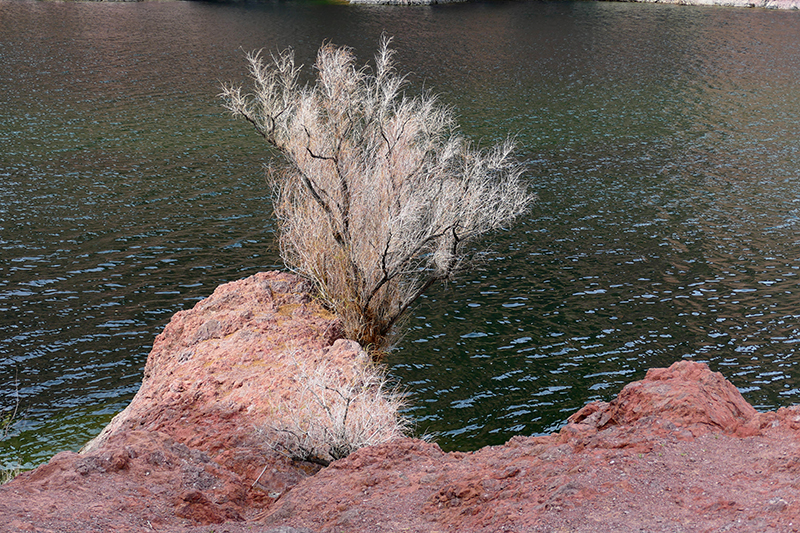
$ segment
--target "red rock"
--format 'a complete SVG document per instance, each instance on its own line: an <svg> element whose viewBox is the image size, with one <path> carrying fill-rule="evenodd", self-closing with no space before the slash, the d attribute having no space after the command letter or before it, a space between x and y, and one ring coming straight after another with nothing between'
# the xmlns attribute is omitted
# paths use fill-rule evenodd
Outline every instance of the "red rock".
<svg viewBox="0 0 800 533"><path fill-rule="evenodd" d="M686 437L690 431L693 436L715 431L742 436L750 436L758 434L761 422L759 415L753 407L747 403L735 387L718 372L711 372L706 364L682 360L665 369L652 369L648 371L644 380L631 383L624 387L616 399L609 403L597 402L587 405L567 419L570 423L580 427L566 427L566 433L577 433L611 428L615 426L646 426L646 431L660 433L669 432L681 427Z"/></svg>
<svg viewBox="0 0 800 533"><path fill-rule="evenodd" d="M79 453L61 452L44 465L0 487L0 531L208 533L209 529L231 533L386 532L619 531L798 531L800 517L800 406L758 414L729 382L703 364L682 360L666 369L650 370L644 380L628 384L614 401L589 404L573 415L558 434L534 437L516 436L503 446L487 447L471 453L444 453L437 445L410 438L360 450L326 468L292 463L271 450L253 428L269 423L275 404L295 391L288 350L309 361L329 360L346 370L365 355L356 344L341 340L337 321L308 297L306 283L287 274L268 273L222 286L191 310L178 313L154 343L136 399Z"/></svg>
<svg viewBox="0 0 800 533"><path fill-rule="evenodd" d="M650 370L644 380L628 384L613 402L590 404L571 417L559 434L543 437L514 437L505 446L484 448L473 453L443 453L435 445L408 440L362 450L303 481L270 509L264 520L268 524L297 523L322 532L445 531L485 532L506 531L706 531L726 528L738 531L796 531L800 509L787 503L800 501L800 487L788 472L800 472L800 434L795 426L800 423L800 409L790 408L762 415L747 404L733 385L701 363L681 361L666 369Z"/></svg>
<svg viewBox="0 0 800 533"><path fill-rule="evenodd" d="M212 296L198 303L192 310L178 312L156 340L146 364L143 383L133 402L78 454L66 452L56 455L50 462L0 488L0 514L15 519L0 522L0 531L14 520L25 524L29 514L37 517L36 526L58 529L71 524L79 531L140 531L145 523L159 524L166 529L243 519L255 513L319 467L295 464L272 451L254 429L271 421L271 413L281 396L293 393L293 364L287 354L288 348L302 352L307 361L327 360L346 368L365 355L358 345L341 339L337 320L308 297L309 285L293 275L277 273L264 273L218 287Z"/></svg>

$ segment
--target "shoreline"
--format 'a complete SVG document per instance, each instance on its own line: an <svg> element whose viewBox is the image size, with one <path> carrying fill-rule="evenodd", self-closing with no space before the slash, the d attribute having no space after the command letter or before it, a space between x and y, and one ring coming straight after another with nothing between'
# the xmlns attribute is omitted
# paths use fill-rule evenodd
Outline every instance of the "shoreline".
<svg viewBox="0 0 800 533"><path fill-rule="evenodd" d="M155 342L145 368L142 386L131 404L79 453L60 452L43 465L0 486L0 532L123 533L166 531L173 533L206 533L218 523L227 533L344 533L549 531L600 532L736 530L742 532L797 531L800 527L800 405L760 414L745 401L735 386L703 363L680 359L668 368L650 369L644 379L627 384L611 402L592 402L573 414L559 432L542 436L515 436L502 446L487 446L472 452L443 452L437 444L406 437L362 448L326 467L279 453L264 432L298 395L297 360L313 365L331 364L344 379L369 358L357 343L342 339L337 320L310 298L311 285L290 274L270 272L221 285L191 310L177 312Z"/></svg>

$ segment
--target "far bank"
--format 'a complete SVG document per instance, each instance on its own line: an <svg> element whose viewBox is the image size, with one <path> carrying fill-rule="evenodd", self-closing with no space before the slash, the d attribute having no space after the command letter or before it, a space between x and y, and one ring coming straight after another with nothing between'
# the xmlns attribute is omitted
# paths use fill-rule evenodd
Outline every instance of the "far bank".
<svg viewBox="0 0 800 533"><path fill-rule="evenodd" d="M597 0L601 1L616 1L634 3L650 3L695 6L710 6L771 9L786 10L800 10L800 0ZM349 4L368 5L397 5L412 6L465 3L470 0L349 0Z"/></svg>

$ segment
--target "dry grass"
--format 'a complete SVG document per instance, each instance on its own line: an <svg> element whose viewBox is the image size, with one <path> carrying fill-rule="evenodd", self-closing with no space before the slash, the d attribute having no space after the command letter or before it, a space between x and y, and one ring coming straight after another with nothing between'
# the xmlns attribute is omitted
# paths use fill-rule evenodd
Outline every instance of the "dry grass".
<svg viewBox="0 0 800 533"><path fill-rule="evenodd" d="M13 405L5 411L0 419L0 442L7 440L11 434L12 429L18 415L20 403L19 394L19 384L18 379L15 375L15 392ZM21 469L19 465L8 467L0 467L0 485L7 483L12 480L21 473Z"/></svg>
<svg viewBox="0 0 800 533"><path fill-rule="evenodd" d="M248 56L253 88L249 95L237 86L224 86L222 95L227 109L250 122L264 139L282 155L285 165L268 172L275 191L274 207L279 222L281 255L289 268L314 281L327 305L343 319L346 337L378 350L386 347L393 328L410 305L435 282L449 279L472 261L471 244L484 233L503 228L527 209L533 199L522 179L523 167L512 156L514 145L511 140L486 150L477 150L458 132L452 111L430 95L410 97L403 92L404 78L396 73L389 39L382 39L373 70L356 67L354 54L347 48L323 45L316 59L316 85L299 88L293 52L289 50L264 61L259 52Z"/></svg>
<svg viewBox="0 0 800 533"><path fill-rule="evenodd" d="M0 468L0 485L3 485L13 480L22 472L21 468L18 465L13 467L7 468Z"/></svg>
<svg viewBox="0 0 800 533"><path fill-rule="evenodd" d="M352 374L347 374L341 369L326 363L309 365L294 359L297 390L278 407L274 420L269 426L262 429L268 443L277 451L293 459L328 465L331 461L343 458L360 448L387 442L406 435L409 421L398 412L404 407L404 396L395 388L388 386L383 370L372 362L357 363Z"/></svg>

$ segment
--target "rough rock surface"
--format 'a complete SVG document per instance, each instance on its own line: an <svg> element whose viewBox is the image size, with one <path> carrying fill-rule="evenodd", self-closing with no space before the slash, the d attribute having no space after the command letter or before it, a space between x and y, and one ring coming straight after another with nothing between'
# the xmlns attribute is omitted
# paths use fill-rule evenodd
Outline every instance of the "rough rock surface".
<svg viewBox="0 0 800 533"><path fill-rule="evenodd" d="M684 5L696 5L751 8L784 9L796 10L800 9L800 0L609 0L613 1L675 4ZM462 3L470 1L468 0L349 0L349 4L374 5L391 5L414 6L443 4ZM98 1L135 2L142 0L96 0Z"/></svg>
<svg viewBox="0 0 800 533"><path fill-rule="evenodd" d="M796 10L800 9L800 0L610 0L615 1L646 3L656 3L686 5L703 6L737 7L742 8L759 8L789 10ZM349 0L349 4L378 4L401 5L424 5L458 3L465 2L469 0Z"/></svg>
<svg viewBox="0 0 800 533"><path fill-rule="evenodd" d="M411 439L362 450L303 481L267 511L264 522L271 525L294 524L325 532L451 531L478 532L638 532L709 531L784 532L800 530L800 407L759 414L744 400L732 384L700 362L679 361L667 369L651 369L644 380L628 384L614 401L591 403L572 416L560 433L541 437L515 437L502 446L484 448L472 453L444 453L435 445Z"/></svg>
<svg viewBox="0 0 800 533"><path fill-rule="evenodd" d="M487 447L471 453L444 453L437 445L410 438L362 450L324 469L290 462L266 447L255 428L268 423L278 401L293 391L289 353L313 360L328 359L345 368L366 355L356 344L340 339L336 321L308 297L306 284L288 274L268 273L221 286L192 310L178 313L155 342L137 398L81 453L61 452L44 465L0 487L0 532L145 532L205 533L412 532L653 532L706 531L784 532L800 530L800 408L793 407L758 414L729 382L703 364L682 360L667 369L651 369L644 380L628 384L612 402L593 402L574 414L560 433L536 437L515 437L503 446Z"/></svg>
<svg viewBox="0 0 800 533"><path fill-rule="evenodd" d="M179 312L156 339L145 368L142 386L129 406L79 453L60 452L48 463L0 488L0 517L0 531L9 526L11 531L182 531L186 526L244 520L269 504L304 477L314 473L319 467L294 464L266 446L257 429L269 423L278 404L297 387L293 380L294 355L301 353L307 361L329 360L344 368L367 356L357 343L340 339L338 321L309 297L310 285L286 273L263 273L219 287L191 310Z"/></svg>
<svg viewBox="0 0 800 533"><path fill-rule="evenodd" d="M620 0L623 1L629 1L645 3L657 3L687 5L704 6L738 7L743 8L762 8L771 9L794 10L800 9L800 0Z"/></svg>

